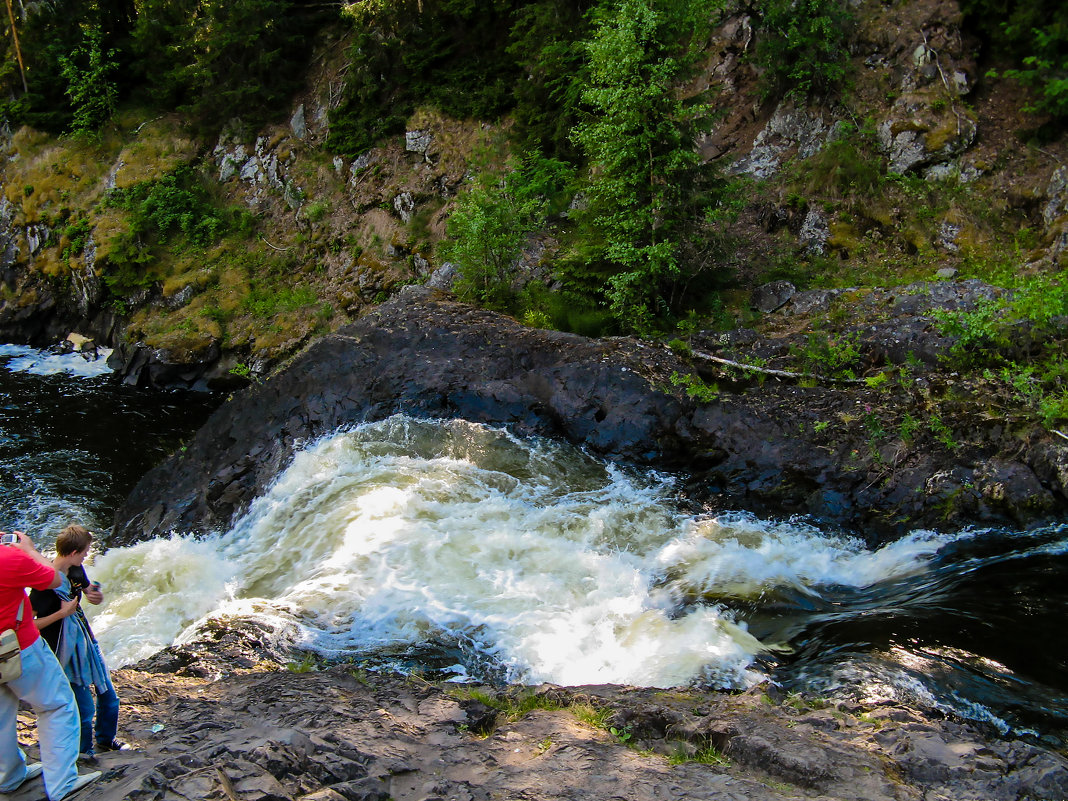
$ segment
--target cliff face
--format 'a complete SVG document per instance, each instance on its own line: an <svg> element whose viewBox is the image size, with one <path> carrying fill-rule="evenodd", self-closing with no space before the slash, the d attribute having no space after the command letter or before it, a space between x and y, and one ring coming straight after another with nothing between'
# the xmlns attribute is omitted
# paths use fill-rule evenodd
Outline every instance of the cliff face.
<svg viewBox="0 0 1068 801"><path fill-rule="evenodd" d="M334 158L323 149L346 60L347 38L334 32L320 40L303 91L293 98L288 122L251 133L232 127L212 142L193 138L174 115L141 120L135 111L124 111L97 140L53 139L23 128L8 140L0 211L0 337L47 345L74 328L117 347L116 364L130 383L225 387L270 370L316 338L353 319L409 282L449 286L451 271L434 252L476 152L507 134L509 125L452 120L426 107L413 114L404 137L391 137L354 159ZM857 22L850 41L853 83L846 96L813 102L762 100L754 58L754 20L740 11L725 18L708 45L704 69L692 89L714 88L719 118L698 143L705 159L746 180L742 213L730 232L736 247L716 269L736 275L738 291L727 300L744 317L747 291L773 278L800 278L817 285L866 286L950 276L987 277L1002 268L1035 272L1060 265L1068 240L1068 177L1063 140L1030 147L1016 133L1029 126L1024 97L1010 82L984 82L956 3L927 0L891 5L871 0L853 6ZM130 206L104 201L110 191L134 199L137 187L186 165L208 178L215 203L230 204L222 239L193 250L166 240L130 243ZM557 239L548 231L533 239L516 266L516 281L550 280Z"/></svg>

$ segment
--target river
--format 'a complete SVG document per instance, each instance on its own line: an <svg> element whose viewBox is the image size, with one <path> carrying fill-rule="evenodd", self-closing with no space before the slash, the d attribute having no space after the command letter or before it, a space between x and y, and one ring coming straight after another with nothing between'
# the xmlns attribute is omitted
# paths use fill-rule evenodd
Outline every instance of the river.
<svg viewBox="0 0 1068 801"><path fill-rule="evenodd" d="M141 474L190 435L221 399L207 395L147 393L119 385L101 364L6 346L0 349L0 496L4 500L2 527L25 529L45 546L65 523L79 519L102 533L88 570L104 586L108 602L89 613L112 667L129 664L186 639L212 617L253 617L279 638L332 659L355 659L371 669L418 669L447 680L747 687L766 679L824 697L888 698L980 721L998 730L1061 745L1068 729L1068 644L1060 633L1068 609L1068 525L1025 531L917 531L877 550L812 520L763 520L741 511L695 517L674 503L684 476L618 467L554 441L519 439L502 430L458 421L424 421L401 416L343 431L309 444L231 529L198 539L181 535L108 550L105 537L113 511Z"/></svg>

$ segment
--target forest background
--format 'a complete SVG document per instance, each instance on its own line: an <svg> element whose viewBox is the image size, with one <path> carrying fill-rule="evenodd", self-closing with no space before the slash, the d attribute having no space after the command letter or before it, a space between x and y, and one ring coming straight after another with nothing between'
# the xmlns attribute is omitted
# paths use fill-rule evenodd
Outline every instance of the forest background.
<svg viewBox="0 0 1068 801"><path fill-rule="evenodd" d="M460 297L513 315L528 325L596 336L630 334L662 339L684 353L693 334L754 324L751 290L783 279L800 288L895 286L917 281L976 278L1011 291L938 320L953 337L952 367L981 372L1017 395L1050 428L1068 418L1068 366L1063 347L1068 297L1056 168L1062 168L1068 104L1068 23L1055 0L965 0L945 3L824 0L538 0L369 0L347 4L285 0L10 1L0 77L7 142L2 215L7 245L2 290L7 307L49 314L119 347L146 347L176 363L213 363L213 385L260 379L307 344L412 283L445 281ZM794 147L771 169L747 168L717 134L740 114L755 125L784 110L824 121L816 147ZM852 341L835 330L833 318L788 355L795 368L852 379L864 372ZM915 25L916 50L875 62L869 45L886 16ZM887 141L902 134L921 133L926 151L953 157L904 162ZM980 130L982 109L999 103L1004 131ZM935 27L957 41L953 51L932 45ZM679 377L690 394L714 392L693 377ZM929 83L896 80L902 62ZM1031 348L1006 347L1027 326ZM50 327L24 328L28 340ZM907 98L908 116L892 116Z"/></svg>

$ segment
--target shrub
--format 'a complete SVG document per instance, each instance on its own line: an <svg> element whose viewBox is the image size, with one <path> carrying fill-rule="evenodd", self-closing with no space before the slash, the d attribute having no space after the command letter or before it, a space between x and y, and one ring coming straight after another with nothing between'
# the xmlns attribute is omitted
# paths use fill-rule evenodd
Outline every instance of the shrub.
<svg viewBox="0 0 1068 801"><path fill-rule="evenodd" d="M831 93L842 86L848 74L849 55L847 48L847 37L854 20L844 0L762 0L759 6L758 40L756 54L757 63L764 69L764 94L797 95L801 97Z"/></svg>
<svg viewBox="0 0 1068 801"><path fill-rule="evenodd" d="M505 176L499 178L491 173L482 173L460 198L448 222L448 238L438 249L442 257L456 263L459 276L457 291L461 296L503 310L509 309L513 301L513 264L527 236L542 227L555 199L560 197L562 188L571 179L572 171L565 163L535 154L529 154L521 160L511 159Z"/></svg>
<svg viewBox="0 0 1068 801"><path fill-rule="evenodd" d="M1016 65L1000 73L1005 77L1015 79L1034 90L1035 96L1025 110L1052 115L1054 121L1068 119L1068 23L1061 0L963 0L961 6L966 24L976 30L987 44L989 55L995 59L1006 60ZM987 76L998 77L998 71L991 71Z"/></svg>

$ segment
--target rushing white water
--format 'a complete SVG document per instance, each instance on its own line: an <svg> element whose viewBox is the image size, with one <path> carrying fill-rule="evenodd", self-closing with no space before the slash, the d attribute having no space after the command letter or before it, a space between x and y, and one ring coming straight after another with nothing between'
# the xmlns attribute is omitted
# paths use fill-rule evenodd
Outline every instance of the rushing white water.
<svg viewBox="0 0 1068 801"><path fill-rule="evenodd" d="M134 661L191 634L210 616L251 616L269 624L304 647L333 655L438 643L513 681L571 684L609 682L671 687L697 679L738 687L759 680L753 657L779 643L758 643L727 607L730 599L755 598L786 588L816 595L823 584L861 586L923 571L928 558L950 538L921 532L872 553L851 539L831 537L805 524L767 523L741 514L720 520L682 515L672 503L673 479L660 474L623 471L556 442L519 440L502 431L459 421L430 423L400 416L327 437L307 447L230 531L199 540L180 536L110 550L95 560L91 573L105 584L109 600L93 622L113 666Z"/></svg>
<svg viewBox="0 0 1068 801"><path fill-rule="evenodd" d="M0 344L0 365L11 372L25 372L37 375L66 374L72 376L86 378L110 374L112 370L106 364L112 351L108 349L98 349L93 359L78 353L58 354L25 346L5 344Z"/></svg>

